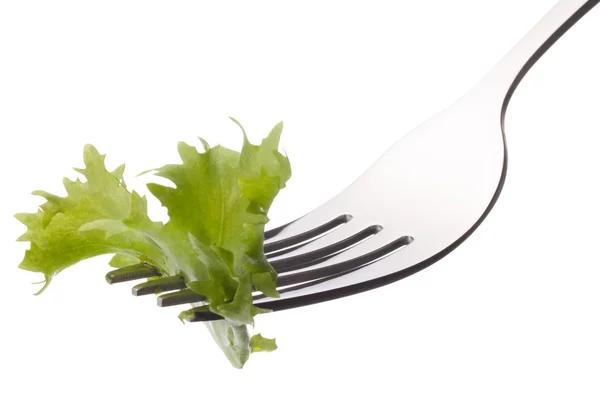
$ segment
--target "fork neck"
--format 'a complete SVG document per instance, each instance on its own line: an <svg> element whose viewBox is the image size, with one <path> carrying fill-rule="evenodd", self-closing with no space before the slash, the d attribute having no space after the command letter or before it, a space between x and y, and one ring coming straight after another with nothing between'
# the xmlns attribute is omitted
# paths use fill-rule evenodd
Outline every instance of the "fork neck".
<svg viewBox="0 0 600 410"><path fill-rule="evenodd" d="M502 116L503 121L506 108L517 86L529 70L550 47L567 31L589 11L600 2L600 0L562 0L557 4L545 15L540 22L529 31L526 35L496 66L479 84L476 88L486 93L490 93L497 98L503 99Z"/></svg>

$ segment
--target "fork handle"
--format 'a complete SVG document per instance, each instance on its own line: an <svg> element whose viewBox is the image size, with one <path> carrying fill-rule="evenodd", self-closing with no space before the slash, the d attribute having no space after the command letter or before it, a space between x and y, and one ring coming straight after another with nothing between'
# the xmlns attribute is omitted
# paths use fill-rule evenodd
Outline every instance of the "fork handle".
<svg viewBox="0 0 600 410"><path fill-rule="evenodd" d="M600 2L600 0L563 0L558 3L543 17L541 21L528 32L525 36L496 66L482 81L477 88L481 89L485 92L493 91L495 96L500 98L504 97L503 108L506 108L511 97L519 83L529 70L550 47L567 31L588 12Z"/></svg>

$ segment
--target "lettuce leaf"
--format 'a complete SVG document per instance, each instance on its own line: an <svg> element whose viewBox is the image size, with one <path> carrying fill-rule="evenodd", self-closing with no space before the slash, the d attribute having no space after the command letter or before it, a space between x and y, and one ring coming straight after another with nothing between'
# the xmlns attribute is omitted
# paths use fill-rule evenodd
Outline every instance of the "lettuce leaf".
<svg viewBox="0 0 600 410"><path fill-rule="evenodd" d="M31 241L30 247L19 267L23 269L43 273L45 278L45 285L38 293L44 291L56 274L82 260L104 254L115 254L148 262L167 272L168 265L167 257L161 248L139 229L143 224L145 229L160 229L162 224L151 222L146 214L146 200L134 191L129 192L122 178L125 167L121 166L112 172L107 171L104 165L104 157L92 145L86 145L84 152L84 169L75 169L86 178L86 182L64 179L63 184L69 196L61 197L42 191L34 191L33 194L44 197L46 201L36 213L24 213L15 215L28 229L17 241ZM123 226L129 228L109 236L104 231L80 229L89 223L98 223L98 221L120 221Z"/></svg>
<svg viewBox="0 0 600 410"><path fill-rule="evenodd" d="M243 144L241 153L218 145L212 148L202 138L203 152L183 142L178 143L178 151L183 163L166 165L155 170L156 175L171 180L175 188L154 183L148 184L148 189L168 209L169 221L165 223L152 221L147 214L147 199L136 192L128 190L123 178L124 164L111 172L106 169L103 156L91 144L84 147L84 169L76 169L86 181L63 179L68 196L61 197L42 191L33 192L47 200L36 213L17 214L16 218L27 226L27 232L17 240L31 242L30 246L19 268L44 273L45 284L38 294L45 290L58 273L82 260L104 254L114 254L110 266L121 267L143 262L153 265L165 276L182 275L188 288L207 298L207 307L225 319L207 325L213 336L233 365L241 368L253 349L246 325L254 325L254 316L263 311L252 305L252 291L257 290L270 297L279 297L275 287L276 273L269 264L263 252L264 227L268 220L267 214L275 197L291 176L289 159L277 151L283 124L279 122L259 145L252 145L240 124L232 119L243 131Z"/></svg>
<svg viewBox="0 0 600 410"><path fill-rule="evenodd" d="M254 354L254 352L269 352L277 349L276 339L265 338L259 333L251 337L251 350Z"/></svg>

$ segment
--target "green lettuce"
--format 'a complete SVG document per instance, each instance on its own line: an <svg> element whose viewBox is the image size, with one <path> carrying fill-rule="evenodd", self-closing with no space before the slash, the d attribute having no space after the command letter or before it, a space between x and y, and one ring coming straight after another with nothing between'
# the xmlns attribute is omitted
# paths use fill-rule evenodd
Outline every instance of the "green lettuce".
<svg viewBox="0 0 600 410"><path fill-rule="evenodd" d="M17 214L16 218L27 226L27 231L17 240L31 242L19 268L44 273L44 285L37 294L43 292L58 273L82 260L105 254L115 254L109 265L119 267L142 263L153 265L163 276L182 275L188 288L206 297L205 307L225 319L206 323L210 333L233 365L241 369L252 351L274 351L276 342L258 335L250 337L247 325L254 325L254 315L265 312L252 304L252 292L256 290L270 297L279 297L275 286L277 275L263 253L264 226L268 221L267 214L275 197L292 175L289 160L277 150L283 125L279 122L259 145L251 145L242 126L233 119L243 132L243 144L241 153L218 145L212 148L202 138L203 152L183 142L177 144L182 163L167 165L154 170L155 174L174 182L175 188L154 183L148 184L148 190L168 209L169 219L166 223L152 221L147 214L147 199L126 186L123 176L125 166L121 165L111 172L106 169L104 157L91 145L85 145L83 157L85 168L75 170L85 177L85 181L64 179L67 196L61 197L42 191L32 192L47 199L36 213Z"/></svg>

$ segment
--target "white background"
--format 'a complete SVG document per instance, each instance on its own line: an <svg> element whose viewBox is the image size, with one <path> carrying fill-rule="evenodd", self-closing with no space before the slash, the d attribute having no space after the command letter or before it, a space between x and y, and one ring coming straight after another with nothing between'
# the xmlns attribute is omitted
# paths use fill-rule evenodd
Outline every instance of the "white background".
<svg viewBox="0 0 600 410"><path fill-rule="evenodd" d="M72 166L81 166L82 145L89 142L108 155L111 167L127 161L129 180L140 171L177 160L176 141L194 142L197 135L232 148L240 147L242 136L226 116L238 118L256 142L279 120L285 121L283 147L291 159L294 176L272 209L273 226L307 212L348 185L400 137L467 91L553 6L555 0L296 2L111 2L2 2L0 6L0 250L3 262L0 302L0 409L60 408L65 409L303 408L502 409L598 409L600 405L600 302L599 255L600 95L600 6L591 12L542 58L518 88L505 119L510 158L507 184L493 212L471 238L448 257L413 277L377 290L333 302L259 317L256 330L278 339L279 351L254 355L242 371L231 368L202 325L180 325L177 308L158 310L152 297L141 300L129 296L129 285L109 287L104 281L108 257L88 261L60 274L41 297L31 296L41 275L16 269L28 244L13 242L25 229L11 216L17 212L33 212L40 201L28 194L36 188L62 194L61 177L75 177ZM148 181L140 178L130 185L137 187Z"/></svg>

